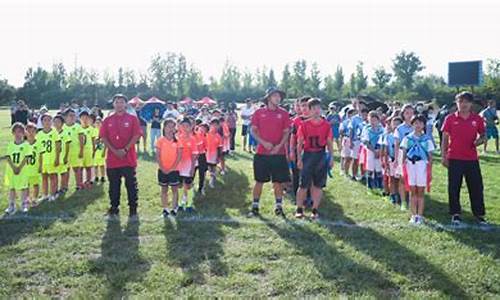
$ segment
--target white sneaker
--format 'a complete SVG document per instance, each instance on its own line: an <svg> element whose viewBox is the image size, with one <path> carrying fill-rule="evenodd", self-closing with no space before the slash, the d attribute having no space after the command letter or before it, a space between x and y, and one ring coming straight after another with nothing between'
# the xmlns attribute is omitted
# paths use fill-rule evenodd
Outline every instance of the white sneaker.
<svg viewBox="0 0 500 300"><path fill-rule="evenodd" d="M10 215L15 214L16 210L16 209L15 205L9 205L7 209L5 209L5 213Z"/></svg>
<svg viewBox="0 0 500 300"><path fill-rule="evenodd" d="M56 197L53 195L51 195L47 198L48 202L52 202L56 200Z"/></svg>
<svg viewBox="0 0 500 300"><path fill-rule="evenodd" d="M27 203L23 203L22 207L22 211L23 213L27 213L29 210L29 202L25 202Z"/></svg>
<svg viewBox="0 0 500 300"><path fill-rule="evenodd" d="M409 221L410 224L413 225L417 224L417 217L414 215L412 215Z"/></svg>
<svg viewBox="0 0 500 300"><path fill-rule="evenodd" d="M417 225L423 225L424 223L424 218L422 216L418 215L417 214L417 219L416 221Z"/></svg>
<svg viewBox="0 0 500 300"><path fill-rule="evenodd" d="M223 177L226 173L223 169L220 173Z"/></svg>

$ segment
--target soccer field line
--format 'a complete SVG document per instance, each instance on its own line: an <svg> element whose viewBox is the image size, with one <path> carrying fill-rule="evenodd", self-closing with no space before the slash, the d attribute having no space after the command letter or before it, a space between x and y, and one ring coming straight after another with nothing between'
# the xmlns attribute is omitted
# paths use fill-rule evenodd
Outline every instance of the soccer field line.
<svg viewBox="0 0 500 300"><path fill-rule="evenodd" d="M460 226L456 226L449 224L444 224L434 221L427 221L424 225L418 226L407 223L395 222L379 222L381 221L367 222L363 221L356 223L351 223L340 220L336 221L321 219L317 221L302 220L272 217L274 219L265 219L258 217L228 217L206 216L181 216L165 218L161 216L147 215L139 215L139 222L144 223L158 223L168 221L179 223L215 223L230 224L253 225L298 225L302 226L313 225L320 225L330 227L348 228L353 229L376 228L411 229L426 229L436 231L449 231L472 230L491 232L495 232L500 231L500 226L493 224L486 226L465 223ZM120 221L120 219L112 220L108 220L103 216L95 216L77 217L63 214L61 215L25 215L17 214L12 216L5 216L0 219L2 223L21 221L45 222L64 221L91 221L114 222ZM128 217L121 217L121 221L128 221Z"/></svg>

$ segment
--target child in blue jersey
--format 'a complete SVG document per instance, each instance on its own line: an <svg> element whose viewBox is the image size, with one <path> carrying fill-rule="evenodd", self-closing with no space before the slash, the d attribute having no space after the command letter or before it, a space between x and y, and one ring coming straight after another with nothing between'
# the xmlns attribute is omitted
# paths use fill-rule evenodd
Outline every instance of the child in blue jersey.
<svg viewBox="0 0 500 300"><path fill-rule="evenodd" d="M364 125L363 121L362 113L368 113L364 107L358 111L359 113L351 118L349 125L350 149L351 149L350 153L350 157L352 164L352 179L357 181L359 161L360 144L361 146L360 137Z"/></svg>
<svg viewBox="0 0 500 300"><path fill-rule="evenodd" d="M411 121L414 115L414 108L408 104L402 107L401 116L403 123L396 128L394 133L395 155L396 158L394 168L395 166L396 177L401 178L403 174L403 153L400 148L401 148L401 142L405 136L413 132L413 126L411 125ZM407 210L408 204L408 195L403 184L400 184L399 187L400 202L401 206L401 210Z"/></svg>
<svg viewBox="0 0 500 300"><path fill-rule="evenodd" d="M370 189L382 189L382 169L380 157L380 146L379 141L383 133L383 129L380 123L380 117L376 111L371 111L368 116L369 124L364 127L361 136L361 140L365 148L365 159L364 166L366 171L365 175L366 177L367 187Z"/></svg>
<svg viewBox="0 0 500 300"><path fill-rule="evenodd" d="M419 115L412 118L411 124L413 125L414 131L406 136L402 141L401 146L403 154L403 163L405 186L411 192L410 203L410 209L411 213L410 224L423 224L424 196L425 188L429 186L431 178L432 154L434 147L432 140L425 133L426 117Z"/></svg>
<svg viewBox="0 0 500 300"><path fill-rule="evenodd" d="M332 131L334 141L337 145L337 148L340 153L341 146L340 141L340 127L341 119L340 115L337 111L337 109L334 103L330 103L329 106L329 113L328 113L326 118L329 123L330 123Z"/></svg>
<svg viewBox="0 0 500 300"><path fill-rule="evenodd" d="M341 136L341 149L340 153L341 161L341 172L347 176L348 174L351 162L351 150L349 124L353 115L354 115L355 111L354 109L349 109L346 114L345 118L341 123L339 128L339 132Z"/></svg>
<svg viewBox="0 0 500 300"><path fill-rule="evenodd" d="M396 161L395 152L395 138L394 136L395 130L402 122L402 118L396 116L388 120L387 124L386 131L383 136L382 141L382 165L384 172L384 174L387 178L389 188L390 200L392 204L400 203L399 190L399 177L396 176L395 159Z"/></svg>

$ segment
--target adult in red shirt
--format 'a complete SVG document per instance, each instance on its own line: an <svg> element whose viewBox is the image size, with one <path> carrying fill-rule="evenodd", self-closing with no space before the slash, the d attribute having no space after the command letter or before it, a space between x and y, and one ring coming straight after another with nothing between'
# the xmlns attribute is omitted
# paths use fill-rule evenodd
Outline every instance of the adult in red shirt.
<svg viewBox="0 0 500 300"><path fill-rule="evenodd" d="M129 216L132 220L137 218L137 211L138 191L136 174L137 158L135 144L142 135L142 131L137 117L126 112L128 98L121 94L116 94L112 100L114 109L114 113L105 118L99 132L100 137L108 149L106 161L106 171L109 183L109 187L110 207L107 215L112 218L117 216L119 212L121 184L121 178L125 177L125 185L127 190L129 210Z"/></svg>
<svg viewBox="0 0 500 300"><path fill-rule="evenodd" d="M484 218L485 214L482 177L476 147L485 142L485 130L484 121L479 115L472 112L471 108L473 100L473 95L468 92L463 92L456 95L457 112L447 116L442 127L443 137L441 149L442 157L442 164L448 168L448 179L449 211L452 216L452 225L461 225L461 220L460 191L462 183L463 176L467 184L472 212L481 226L487 224Z"/></svg>
<svg viewBox="0 0 500 300"><path fill-rule="evenodd" d="M253 191L253 202L250 215L259 215L259 202L262 191L263 183L272 181L276 201L275 214L279 215L283 215L282 202L283 194L282 183L291 181L285 151L289 134L291 122L287 111L279 107L280 103L285 96L284 92L275 88L269 88L262 100L266 106L255 111L251 120L251 126L252 134L258 143L253 163L254 177L256 182Z"/></svg>

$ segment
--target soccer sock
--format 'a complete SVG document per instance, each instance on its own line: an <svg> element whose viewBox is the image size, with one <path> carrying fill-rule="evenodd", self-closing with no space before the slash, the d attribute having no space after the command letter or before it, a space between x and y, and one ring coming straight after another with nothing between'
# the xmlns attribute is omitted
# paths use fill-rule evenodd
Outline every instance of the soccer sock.
<svg viewBox="0 0 500 300"><path fill-rule="evenodd" d="M254 198L252 205L253 208L258 208L259 206L259 198Z"/></svg>
<svg viewBox="0 0 500 300"><path fill-rule="evenodd" d="M281 209L282 205L282 198L276 198L275 203L276 201L276 207L280 207Z"/></svg>
<svg viewBox="0 0 500 300"><path fill-rule="evenodd" d="M186 198L187 202L187 207L192 207L193 203L193 197L191 191L191 190L190 188L187 192L187 198L186 196L187 200Z"/></svg>

